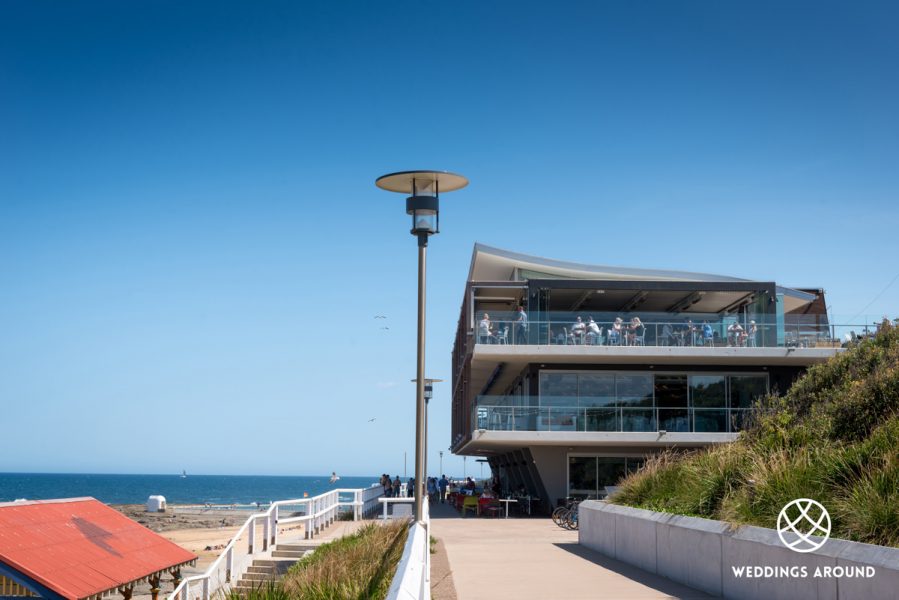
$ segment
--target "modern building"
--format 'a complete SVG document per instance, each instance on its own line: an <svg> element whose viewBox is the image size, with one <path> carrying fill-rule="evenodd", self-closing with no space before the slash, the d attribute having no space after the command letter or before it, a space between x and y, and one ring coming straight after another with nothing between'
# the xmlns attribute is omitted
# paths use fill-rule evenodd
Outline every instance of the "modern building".
<svg viewBox="0 0 899 600"><path fill-rule="evenodd" d="M712 274L577 264L525 255L475 244L452 356L452 452L487 460L507 490L524 489L547 509L566 496L601 497L622 475L641 466L647 455L668 448L693 448L735 440L755 399L771 390L785 391L805 368L839 353L839 333L828 319L823 289L787 288L772 281L754 281Z"/></svg>

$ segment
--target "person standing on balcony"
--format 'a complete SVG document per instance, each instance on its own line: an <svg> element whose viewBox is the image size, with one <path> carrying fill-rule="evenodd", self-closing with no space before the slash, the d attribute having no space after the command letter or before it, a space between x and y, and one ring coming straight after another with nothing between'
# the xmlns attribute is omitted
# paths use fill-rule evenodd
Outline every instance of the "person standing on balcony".
<svg viewBox="0 0 899 600"><path fill-rule="evenodd" d="M514 338L513 343L518 344L526 343L526 340L528 321L527 315L522 305L517 306L517 319L515 323Z"/></svg>
<svg viewBox="0 0 899 600"><path fill-rule="evenodd" d="M398 475L397 474L393 482L393 497L400 497L401 480L400 479Z"/></svg>
<svg viewBox="0 0 899 600"><path fill-rule="evenodd" d="M485 344L489 343L492 335L491 327L492 328L488 313L484 313L482 318L479 323L478 332L479 343Z"/></svg>
<svg viewBox="0 0 899 600"><path fill-rule="evenodd" d="M588 318L586 338L588 345L595 345L599 343L602 332L602 330L594 320L592 316Z"/></svg>
<svg viewBox="0 0 899 600"><path fill-rule="evenodd" d="M753 320L751 320L749 326L747 334L748 344L751 347L756 347L757 343L756 337L757 339L758 328L756 322Z"/></svg>

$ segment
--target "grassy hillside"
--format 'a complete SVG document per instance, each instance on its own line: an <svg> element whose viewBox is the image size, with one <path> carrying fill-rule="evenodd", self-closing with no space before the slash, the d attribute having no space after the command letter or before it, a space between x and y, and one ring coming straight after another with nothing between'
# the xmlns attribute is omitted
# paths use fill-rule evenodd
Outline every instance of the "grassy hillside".
<svg viewBox="0 0 899 600"><path fill-rule="evenodd" d="M770 396L760 401L757 416L737 442L687 454L664 454L649 461L644 469L623 480L621 489L610 501L649 509L725 520L733 523L775 527L779 510L789 501L802 497L817 499L831 512L834 537L899 547L899 329L885 322L874 339L863 342L825 363L811 368L784 396Z"/></svg>

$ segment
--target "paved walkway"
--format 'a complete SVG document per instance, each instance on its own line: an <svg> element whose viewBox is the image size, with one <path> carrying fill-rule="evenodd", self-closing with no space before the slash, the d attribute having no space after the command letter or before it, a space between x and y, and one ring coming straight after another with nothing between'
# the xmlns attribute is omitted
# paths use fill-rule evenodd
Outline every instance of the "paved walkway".
<svg viewBox="0 0 899 600"><path fill-rule="evenodd" d="M706 599L708 595L630 566L580 546L576 532L561 529L548 518L478 518L470 515L463 519L451 506L438 504L431 507L432 535L444 542L457 596L461 600L509 598L514 600L547 599L583 600L590 599L633 600L673 598L685 600Z"/></svg>

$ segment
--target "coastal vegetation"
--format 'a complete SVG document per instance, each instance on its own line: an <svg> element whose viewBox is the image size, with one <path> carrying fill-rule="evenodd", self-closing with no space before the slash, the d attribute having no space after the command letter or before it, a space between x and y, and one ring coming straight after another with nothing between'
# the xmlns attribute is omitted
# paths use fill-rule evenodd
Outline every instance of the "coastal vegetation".
<svg viewBox="0 0 899 600"><path fill-rule="evenodd" d="M377 600L385 598L404 548L408 530L408 522L400 520L381 525L372 523L364 526L355 533L324 544L290 568L281 581L257 589L242 597L251 600Z"/></svg>
<svg viewBox="0 0 899 600"><path fill-rule="evenodd" d="M737 441L689 453L664 453L648 460L644 469L625 478L611 502L654 510L724 520L736 525L749 524L775 528L780 509L788 502L803 497L818 500L830 511L834 537L889 546L899 546L899 328L885 321L873 339L863 341L823 364L811 367L784 395L770 395L758 401L756 415Z"/></svg>

